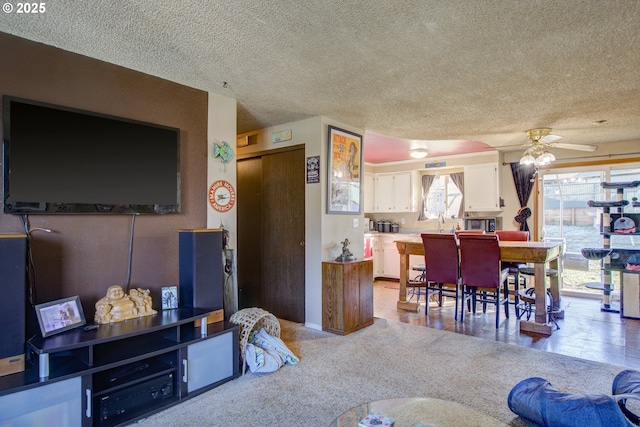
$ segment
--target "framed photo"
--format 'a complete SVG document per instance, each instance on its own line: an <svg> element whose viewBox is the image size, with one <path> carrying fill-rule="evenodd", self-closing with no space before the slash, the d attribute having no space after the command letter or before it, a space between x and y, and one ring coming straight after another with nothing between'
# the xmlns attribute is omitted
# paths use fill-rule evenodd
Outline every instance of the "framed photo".
<svg viewBox="0 0 640 427"><path fill-rule="evenodd" d="M333 126L329 126L328 141L327 208L327 214L360 214L362 209L361 202L361 191L362 175L361 171L362 157L362 136Z"/></svg>
<svg viewBox="0 0 640 427"><path fill-rule="evenodd" d="M36 304L35 309L43 338L84 325L86 322L79 296L74 296L37 305Z"/></svg>
<svg viewBox="0 0 640 427"><path fill-rule="evenodd" d="M162 310L173 309L178 308L178 291L177 286L170 286L166 287L162 287Z"/></svg>

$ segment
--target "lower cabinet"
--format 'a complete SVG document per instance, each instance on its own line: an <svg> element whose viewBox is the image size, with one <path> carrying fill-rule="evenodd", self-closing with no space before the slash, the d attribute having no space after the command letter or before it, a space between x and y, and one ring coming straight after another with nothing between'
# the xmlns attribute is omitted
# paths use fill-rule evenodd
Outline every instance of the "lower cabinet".
<svg viewBox="0 0 640 427"><path fill-rule="evenodd" d="M183 371L182 382L187 385L187 393L191 394L195 392L208 389L212 385L219 383L234 375L234 369L236 365L233 358L229 357L237 346L237 338L235 341L233 335L228 333L187 346L187 354L185 359L183 359Z"/></svg>
<svg viewBox="0 0 640 427"><path fill-rule="evenodd" d="M45 385L35 388L0 396L0 426L46 426L50 425L69 426L81 426L83 418L83 404L82 381L80 377L70 379Z"/></svg>
<svg viewBox="0 0 640 427"><path fill-rule="evenodd" d="M406 235L395 233L388 234L382 234L377 236L379 250L374 251L374 277L394 279L399 279L400 273L400 258L396 243L397 240L418 240L414 235ZM424 264L424 256L410 255L410 265L419 264ZM413 273L409 272L410 277Z"/></svg>
<svg viewBox="0 0 640 427"><path fill-rule="evenodd" d="M331 261L322 263L322 330L344 335L373 324L373 260L368 260L348 262L337 262Z"/></svg>

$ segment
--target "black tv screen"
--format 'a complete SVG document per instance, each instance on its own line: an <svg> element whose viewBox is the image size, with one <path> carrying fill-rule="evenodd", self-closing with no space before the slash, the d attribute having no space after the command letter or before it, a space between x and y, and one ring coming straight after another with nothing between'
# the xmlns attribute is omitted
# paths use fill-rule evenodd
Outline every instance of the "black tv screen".
<svg viewBox="0 0 640 427"><path fill-rule="evenodd" d="M156 213L180 213L179 129L6 96L3 96L3 212L14 214L100 213L121 214Z"/></svg>

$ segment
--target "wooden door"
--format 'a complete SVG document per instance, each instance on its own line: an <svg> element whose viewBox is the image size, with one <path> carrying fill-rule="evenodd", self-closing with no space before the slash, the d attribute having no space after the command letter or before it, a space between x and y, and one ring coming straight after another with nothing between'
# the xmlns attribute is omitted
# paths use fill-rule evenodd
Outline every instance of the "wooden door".
<svg viewBox="0 0 640 427"><path fill-rule="evenodd" d="M301 323L305 322L305 168L304 147L272 153L266 152L258 157L238 161L238 280L240 308L256 306L265 309L277 317Z"/></svg>
<svg viewBox="0 0 640 427"><path fill-rule="evenodd" d="M263 216L262 197L262 161L260 157L237 161L237 181L236 202L238 226L237 241L238 248L237 255L238 308L262 307L262 261L263 257L262 248Z"/></svg>

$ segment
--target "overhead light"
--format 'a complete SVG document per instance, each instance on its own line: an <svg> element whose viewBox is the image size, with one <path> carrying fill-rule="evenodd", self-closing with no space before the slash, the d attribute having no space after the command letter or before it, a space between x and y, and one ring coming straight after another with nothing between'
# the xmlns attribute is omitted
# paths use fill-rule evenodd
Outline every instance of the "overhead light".
<svg viewBox="0 0 640 427"><path fill-rule="evenodd" d="M536 159L539 165L547 165L556 160L555 156L551 153L550 152L546 152L542 154Z"/></svg>
<svg viewBox="0 0 640 427"><path fill-rule="evenodd" d="M536 160L533 156L529 154L525 154L520 160L519 164L528 165L535 164Z"/></svg>
<svg viewBox="0 0 640 427"><path fill-rule="evenodd" d="M531 148L526 151L521 158L519 163L525 165L545 166L556 160L555 156L551 153L547 151L544 147L537 146Z"/></svg>
<svg viewBox="0 0 640 427"><path fill-rule="evenodd" d="M420 159L426 157L428 154L428 150L424 148L417 148L415 149L411 149L410 148L409 153L412 158Z"/></svg>
<svg viewBox="0 0 640 427"><path fill-rule="evenodd" d="M534 165L536 169L540 166L545 166L556 160L555 156L547 150L546 143L552 142L560 138L559 136L550 134L551 130L550 128L539 128L535 129L531 129L526 132L528 137L531 142L531 146L524 152L520 160L520 164L527 165Z"/></svg>

